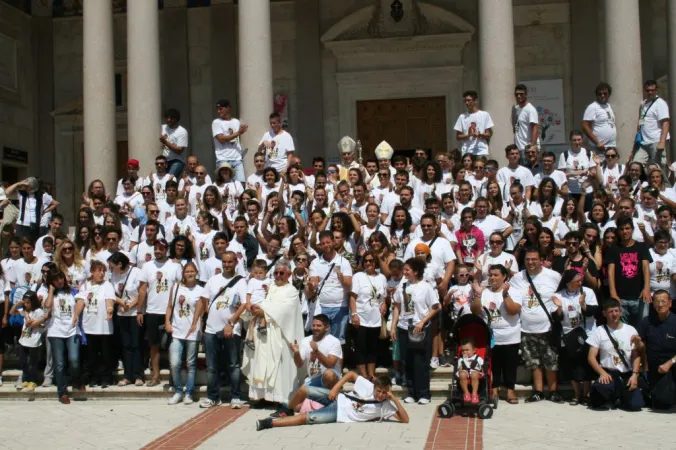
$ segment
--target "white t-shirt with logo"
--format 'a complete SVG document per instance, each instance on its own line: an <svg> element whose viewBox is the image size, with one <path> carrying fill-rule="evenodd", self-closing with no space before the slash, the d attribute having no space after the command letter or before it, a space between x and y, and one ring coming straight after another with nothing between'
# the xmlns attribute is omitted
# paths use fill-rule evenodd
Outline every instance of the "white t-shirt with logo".
<svg viewBox="0 0 676 450"><path fill-rule="evenodd" d="M166 173L162 176L160 176L156 173L152 173L149 177L145 178L144 182L144 186L150 185L153 187L155 198L155 203L160 202L166 200L166 183L171 180L177 181L179 186L178 185L178 190L180 191L184 190L184 184L185 184L183 179L177 180L175 178L172 174Z"/></svg>
<svg viewBox="0 0 676 450"><path fill-rule="evenodd" d="M543 172L539 172L534 175L535 186L539 186L544 178L552 178L556 184L557 188L561 189L568 181L566 174L562 171L554 169L551 174L548 175Z"/></svg>
<svg viewBox="0 0 676 450"><path fill-rule="evenodd" d="M432 260L436 262L441 267L445 269L448 263L457 259L455 253L452 248L449 240L442 237L437 237L436 239L426 240L422 238L416 238L411 240L405 251L403 260L405 261L410 258L415 256L415 247L421 243L429 246L432 241L434 241L430 249Z"/></svg>
<svg viewBox="0 0 676 450"><path fill-rule="evenodd" d="M586 170L597 166L593 159L593 153L582 147L579 152L574 152L571 148L561 154L559 158L558 169L565 171L565 170L574 171ZM585 175L579 176L568 176L568 183L569 193L578 194L582 193L582 184L589 178Z"/></svg>
<svg viewBox="0 0 676 450"><path fill-rule="evenodd" d="M551 328L551 324L545 312L541 306L530 285L526 276L526 271L524 270L511 277L509 294L514 298L519 298L520 293L524 293L525 297L523 300L521 314L521 327L523 332L536 334L548 332ZM545 305L550 313L556 311L557 307L552 300L552 295L555 294L561 279L561 274L547 268L543 267L540 273L531 277L532 280Z"/></svg>
<svg viewBox="0 0 676 450"><path fill-rule="evenodd" d="M244 277L240 278L238 282L220 294L218 298L214 299L221 289L226 286L231 282L232 278L226 278L222 275L217 275L209 279L204 288L202 296L207 299L208 316L205 331L205 333L212 334L217 334L222 333L226 324L231 318L237 310L241 303L246 302L246 295L247 283ZM241 320L239 320L233 329L233 334L237 335L241 335Z"/></svg>
<svg viewBox="0 0 676 450"><path fill-rule="evenodd" d="M49 261L35 257L34 263L28 263L22 258L15 261L12 265L12 272L8 276L8 281L15 283L16 286L25 286L29 287L40 281L42 266Z"/></svg>
<svg viewBox="0 0 676 450"><path fill-rule="evenodd" d="M212 122L212 135L214 143L215 152L217 161L222 161L226 160L231 161L241 161L242 159L240 141L239 136L228 142L222 143L215 137L219 134L226 136L230 135L239 130L241 125L238 119L225 120L218 118Z"/></svg>
<svg viewBox="0 0 676 450"><path fill-rule="evenodd" d="M525 188L532 186L536 186L534 178L531 171L525 167L520 165L513 169L508 166L500 168L496 176L497 181L503 184L506 190L512 187L510 186L517 181Z"/></svg>
<svg viewBox="0 0 676 450"><path fill-rule="evenodd" d="M352 276L352 269L348 260L337 253L331 261L327 261L321 256L313 260L310 266L309 273L309 277L319 277L319 286L322 286L322 282L326 279L324 283L318 298L318 304L324 307L343 307L347 306L347 294L343 286L338 279L338 271L342 271L343 276ZM330 273L329 268L333 268Z"/></svg>
<svg viewBox="0 0 676 450"><path fill-rule="evenodd" d="M589 317L585 316L579 301L582 291L585 295L585 304L589 306L597 306L598 302L594 291L584 286L581 292L571 293L564 289L554 295L561 300L562 306L563 318L562 322L563 334L567 334L577 327L581 327L586 330L587 336L595 327L595 321L594 317Z"/></svg>
<svg viewBox="0 0 676 450"><path fill-rule="evenodd" d="M268 290L274 281L267 277L262 279L251 278L248 282L246 291L248 296L250 293L250 305L259 305L265 298Z"/></svg>
<svg viewBox="0 0 676 450"><path fill-rule="evenodd" d="M368 327L372 328L381 326L381 322L380 305L384 302L384 298L386 294L386 277L380 273L373 276L369 275L365 272L357 272L352 279L352 293L356 295L356 309L360 322L360 326Z"/></svg>
<svg viewBox="0 0 676 450"><path fill-rule="evenodd" d="M411 324L415 326L427 315L434 305L439 304L438 295L434 288L428 283L424 281L420 281L416 283L405 282L405 287L402 282L402 289L395 292L393 299L394 303L400 304L400 311L398 327L404 329L408 329L410 319Z"/></svg>
<svg viewBox="0 0 676 450"><path fill-rule="evenodd" d="M193 235L199 231L194 217L190 215L186 215L183 219L179 219L178 217L174 215L167 220L165 225L166 238L167 242L171 242L178 235L186 235L188 229ZM178 224L178 234L175 234L175 228Z"/></svg>
<svg viewBox="0 0 676 450"><path fill-rule="evenodd" d="M307 368L307 376L312 377L322 375L328 368L324 366L318 359L311 360L312 349L309 343L313 340L313 336L306 336L301 342L299 349L299 353L303 361L305 361ZM330 333L326 333L325 335L317 344L319 352L326 356L337 356L337 361L333 368L341 374L341 364L343 357L342 347L340 341Z"/></svg>
<svg viewBox="0 0 676 450"><path fill-rule="evenodd" d="M194 185L190 187L190 191L187 198L190 214L194 219L198 214L202 209L204 201L204 193L207 188L212 185L205 183L202 186Z"/></svg>
<svg viewBox="0 0 676 450"><path fill-rule="evenodd" d="M463 315L471 313L470 307L473 300L474 292L471 284L467 283L468 284L461 285L457 284L450 287L448 293L450 297L451 303L452 306L456 315Z"/></svg>
<svg viewBox="0 0 676 450"><path fill-rule="evenodd" d="M78 331L76 326L72 325L76 302L75 295L78 291L74 290L63 290L58 293L54 294L51 315L47 327L47 336L52 337L67 338L76 335Z"/></svg>
<svg viewBox="0 0 676 450"><path fill-rule="evenodd" d="M130 253L130 262L140 269L147 263L151 262L155 259L154 254L154 245L149 245L147 241L143 241L135 246Z"/></svg>
<svg viewBox="0 0 676 450"><path fill-rule="evenodd" d="M492 265L501 264L507 268L508 262L512 262L508 269L514 272L518 272L518 264L515 257L511 254L503 251L496 257L491 256L489 252L484 253L478 260L479 264L481 264L482 280L482 286L488 286L488 276L489 270Z"/></svg>
<svg viewBox="0 0 676 450"><path fill-rule="evenodd" d="M650 288L653 293L659 289L663 289L669 291L673 291L672 286L672 278L674 273L676 273L676 256L670 252L666 252L663 256L655 252L654 248L649 249L652 260L650 264Z"/></svg>
<svg viewBox="0 0 676 450"><path fill-rule="evenodd" d="M207 233L199 233L194 234L195 256L197 262L200 281L204 282L208 281L206 263L208 259L217 256L213 247L213 239L217 232L216 230L212 230Z"/></svg>
<svg viewBox="0 0 676 450"><path fill-rule="evenodd" d="M613 370L617 370L623 373L629 372L634 369L626 366L622 361L622 359L613 344L604 326L598 326L589 336L586 342L592 347L599 349L599 363L604 369ZM637 330L631 325L620 323L620 327L614 330L608 327L614 340L617 342L619 349L623 351L625 359L631 364L631 353L634 346L631 342L631 338L638 334Z"/></svg>
<svg viewBox="0 0 676 450"><path fill-rule="evenodd" d="M174 287L171 294L177 297L173 299L174 305L171 324L173 329L172 338L183 339L190 341L194 341L198 340L200 327L198 322L194 331L188 335L190 329L194 318L195 306L203 294L203 288L198 285L190 287L181 284L178 288Z"/></svg>
<svg viewBox="0 0 676 450"><path fill-rule="evenodd" d="M592 122L592 132L605 147L616 147L616 142L617 132L615 124L615 116L610 104L601 104L596 101L586 107L582 120Z"/></svg>
<svg viewBox="0 0 676 450"><path fill-rule="evenodd" d="M163 154L167 159L167 161L178 160L185 162L185 156L189 141L188 137L188 133L186 129L180 125L175 128L171 128L166 124L161 125L161 135L167 135L167 140L173 144L183 148L183 152L178 153L166 146L163 146Z"/></svg>
<svg viewBox="0 0 676 450"><path fill-rule="evenodd" d="M107 311L106 300L109 299L114 301L116 297L112 284L106 281L98 285L88 281L82 287L82 288L74 298L84 300L84 308L82 318L82 323L83 329L86 334L101 335L109 335L113 334L113 328L112 315L110 320L107 320Z"/></svg>
<svg viewBox="0 0 676 450"><path fill-rule="evenodd" d="M134 267L130 267L129 271L118 274L114 272L110 272L110 282L114 288L116 297L124 300L127 305L129 305L138 299L138 290L140 282L141 269ZM127 317L136 316L138 310L134 307L128 311L123 312L118 309L118 316Z"/></svg>
<svg viewBox="0 0 676 450"><path fill-rule="evenodd" d="M182 266L169 260L162 263L155 260L145 264L141 270L140 282L147 283L146 310L145 312L151 314L166 314L167 306L169 301L170 289L175 282L179 282L182 276Z"/></svg>
<svg viewBox="0 0 676 450"><path fill-rule="evenodd" d="M292 136L287 132L283 130L280 134L276 135L270 130L264 134L259 143L259 147L264 141L269 141L273 143L272 148L264 150L266 154L266 167L271 167L277 170L280 174L286 170L288 157L287 154L295 152L295 147Z"/></svg>
<svg viewBox="0 0 676 450"><path fill-rule="evenodd" d="M480 110L473 113L463 112L458 118L454 127L454 130L466 135L471 127L476 128L479 133L485 133L485 131L494 127L492 119L489 113L485 111ZM489 150L488 143L484 137L477 138L471 137L463 141L461 150L463 155L467 153L474 155L489 155Z"/></svg>
<svg viewBox="0 0 676 450"><path fill-rule="evenodd" d="M657 97L651 107L652 100L644 100L641 105L639 126L640 124L643 141L643 143L659 143L661 135L661 130L660 121L670 118L668 104L661 98ZM666 140L670 138L668 133Z"/></svg>
<svg viewBox="0 0 676 450"><path fill-rule="evenodd" d="M514 128L514 142L522 153L525 149L526 145L531 142L531 124L539 124L539 118L537 110L531 103L528 103L522 108L515 104L513 113L516 118ZM539 136L536 145L540 145L540 140Z"/></svg>
<svg viewBox="0 0 676 450"><path fill-rule="evenodd" d="M481 293L481 301L482 307L487 309L482 311L482 317L486 319L486 310L490 313L490 326L493 332L495 345L502 345L519 344L521 341L521 328L519 314L512 315L507 312L504 301L502 291L494 292L489 287ZM519 305L523 300L523 295L518 295L511 300Z"/></svg>
<svg viewBox="0 0 676 450"><path fill-rule="evenodd" d="M337 398L337 423L365 422L378 419L383 420L388 420L398 412L396 407L389 399L379 403L370 403L362 404L349 399L343 394L339 394ZM354 385L353 392L349 395L365 400L374 400L374 394L375 390L374 385L363 377L359 376Z"/></svg>
<svg viewBox="0 0 676 450"><path fill-rule="evenodd" d="M24 322L18 343L25 347L35 348L41 346L41 337L45 330L44 325L36 328L31 328L26 325L26 319L34 320L38 320L45 316L46 314L42 308L39 308L28 313L22 310L21 314L24 318Z"/></svg>

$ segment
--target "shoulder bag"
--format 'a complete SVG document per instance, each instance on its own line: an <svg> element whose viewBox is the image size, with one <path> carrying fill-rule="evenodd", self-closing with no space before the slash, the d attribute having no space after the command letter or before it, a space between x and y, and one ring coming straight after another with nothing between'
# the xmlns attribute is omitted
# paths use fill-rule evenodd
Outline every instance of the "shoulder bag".
<svg viewBox="0 0 676 450"><path fill-rule="evenodd" d="M552 347L557 350L561 348L561 342L562 326L560 321L555 321L552 316L548 310L534 284L530 275L526 269L525 273L528 281L540 305L546 314L549 321L551 325L551 329L549 333L549 342Z"/></svg>
<svg viewBox="0 0 676 450"><path fill-rule="evenodd" d="M227 284L220 289L214 297L210 300L207 308L203 315L202 324L202 328L206 327L208 316L210 309L217 298L221 296L226 290L236 285L243 277L239 275L235 275Z"/></svg>
<svg viewBox="0 0 676 450"><path fill-rule="evenodd" d="M423 329L420 333L416 334L414 332L415 327L413 324L413 319L409 318L408 321L408 327L407 331L408 337L408 347L415 349L420 349L424 348L425 337L426 335L426 330ZM404 283L402 288L402 292L404 311L408 313L411 312L408 307L408 300L406 290L408 283Z"/></svg>
<svg viewBox="0 0 676 450"><path fill-rule="evenodd" d="M612 335L606 323L603 327L609 338L614 348L618 354L623 364L629 368L629 372L622 374L626 378L622 378L623 381L622 386L622 392L626 392L626 383L633 372L633 367L630 363L622 349L621 350L617 341ZM637 384L642 393L648 393L648 381L643 373L639 372Z"/></svg>
<svg viewBox="0 0 676 450"><path fill-rule="evenodd" d="M161 350L167 350L171 344L172 336L171 334L166 332L165 324L161 324L158 328L160 331L161 336L160 345ZM174 294L169 317L170 323L173 319L173 314L175 306L177 296L180 286L180 282L176 284L176 289L174 290Z"/></svg>
<svg viewBox="0 0 676 450"><path fill-rule="evenodd" d="M329 268L328 272L327 273L323 279L312 299L317 300L327 280L334 268L336 264L337 263L332 263Z"/></svg>
<svg viewBox="0 0 676 450"><path fill-rule="evenodd" d="M640 126L638 131L636 132L633 150L634 152L638 150L641 146L643 144L642 127ZM639 108L639 121L643 121L647 115L647 114L657 99L657 96L647 107L641 114L641 110L643 105Z"/></svg>

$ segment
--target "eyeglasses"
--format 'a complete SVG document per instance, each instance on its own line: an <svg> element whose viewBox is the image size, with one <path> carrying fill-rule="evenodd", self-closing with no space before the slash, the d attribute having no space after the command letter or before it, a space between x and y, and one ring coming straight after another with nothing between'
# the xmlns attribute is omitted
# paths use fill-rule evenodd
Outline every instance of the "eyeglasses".
<svg viewBox="0 0 676 450"><path fill-rule="evenodd" d="M372 258L368 258L370 259L364 259L364 261L362 262L367 263L373 263L376 261Z"/></svg>
<svg viewBox="0 0 676 450"><path fill-rule="evenodd" d="M485 171L496 171L497 169L496 167L488 166L486 166L485 169Z"/></svg>
<svg viewBox="0 0 676 450"><path fill-rule="evenodd" d="M420 224L420 227L423 228L432 228L435 226L431 224Z"/></svg>
<svg viewBox="0 0 676 450"><path fill-rule="evenodd" d="M206 175L206 172L195 172L196 175Z"/></svg>
<svg viewBox="0 0 676 450"><path fill-rule="evenodd" d="M567 242L567 245L570 246L578 246L581 244L578 242Z"/></svg>
<svg viewBox="0 0 676 450"><path fill-rule="evenodd" d="M116 237L109 237L105 239L108 241L116 241L119 239Z"/></svg>
<svg viewBox="0 0 676 450"><path fill-rule="evenodd" d="M286 274L286 272L284 271L277 271L273 272L273 275L276 276L282 276Z"/></svg>
<svg viewBox="0 0 676 450"><path fill-rule="evenodd" d="M469 273L461 273L456 275L458 276L456 277L465 277L469 276Z"/></svg>
<svg viewBox="0 0 676 450"><path fill-rule="evenodd" d="M491 240L489 241L491 245L500 245L504 243L504 241L502 240Z"/></svg>
<svg viewBox="0 0 676 450"><path fill-rule="evenodd" d="M268 248L274 250L279 250L280 248L279 246L269 245L268 244Z"/></svg>

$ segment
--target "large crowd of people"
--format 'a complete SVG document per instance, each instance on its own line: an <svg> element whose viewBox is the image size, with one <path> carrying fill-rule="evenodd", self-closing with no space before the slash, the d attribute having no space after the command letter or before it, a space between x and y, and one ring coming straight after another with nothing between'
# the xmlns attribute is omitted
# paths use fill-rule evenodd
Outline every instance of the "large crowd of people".
<svg viewBox="0 0 676 450"><path fill-rule="evenodd" d="M6 187L0 195L5 210L2 232L3 344L19 348L23 373L16 387L25 391L56 384L60 402L69 404L68 379L75 390L93 386L159 385L162 356L168 354L173 392L168 404L193 403L198 353L206 353L207 393L199 405L205 408L221 405L221 380L228 379L231 408L241 408L244 399L281 404L272 418L259 422L259 428L394 417L407 422L408 415L391 393L392 382L405 388L404 403L430 403L430 371L456 364L457 347L463 345L459 375L466 402L476 404L479 375L471 342L455 342L452 331L455 319L470 313L484 318L492 332L491 365L492 395L518 404L515 386L520 363L532 372L532 392L525 402L563 401L558 381L571 380L574 393L569 404L640 409L650 393L653 407L671 403L657 392L667 392L676 372L676 317L671 311L676 289L676 194L665 152L669 137L669 111L649 80L637 122L637 143L633 149L617 149L610 85L600 83L578 129L570 132L570 148L558 155L540 145L537 109L528 102L526 85L516 85L513 115L514 143L501 150L490 144L494 125L488 112L479 110L476 91L462 94L467 108L454 126L459 148L432 154L420 148L408 157L397 153L385 140L373 150L375 157L362 160L355 140L345 136L338 144L340 163L328 163L321 156L302 162L277 113L270 116L270 128L255 151L253 168L244 168L240 138L249 128L231 115L230 102L218 99L212 128L217 168L212 174L188 150L188 135L176 110L168 110L159 140L164 150L151 170L130 159L125 177L114 187L93 179L84 193L72 236L65 235L57 201L33 178ZM354 381L357 398L340 394L342 385ZM376 376L377 366L390 367L391 378ZM501 167L494 155L503 150L507 164ZM350 401L372 400L351 409ZM121 363L122 377L112 377ZM249 393L241 392L246 377ZM343 368L355 368L344 377Z"/></svg>

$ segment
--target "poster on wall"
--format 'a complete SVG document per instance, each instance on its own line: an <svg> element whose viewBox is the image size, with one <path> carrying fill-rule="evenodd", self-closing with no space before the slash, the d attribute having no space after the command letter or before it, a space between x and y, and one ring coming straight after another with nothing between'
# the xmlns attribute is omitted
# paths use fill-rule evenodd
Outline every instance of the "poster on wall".
<svg viewBox="0 0 676 450"><path fill-rule="evenodd" d="M528 99L531 104L536 107L539 116L540 138L542 145L546 145L567 144L567 139L564 115L563 79L554 79L552 80L534 80L520 82L527 86L528 90Z"/></svg>
<svg viewBox="0 0 676 450"><path fill-rule="evenodd" d="M273 110L280 115L282 127L284 130L288 130L289 126L288 119L288 99L287 95L283 94L276 94L274 97L274 101Z"/></svg>

